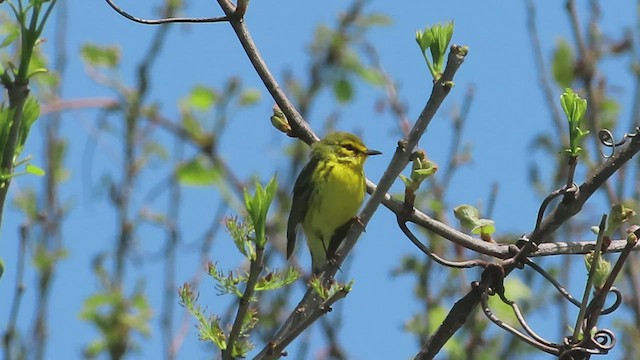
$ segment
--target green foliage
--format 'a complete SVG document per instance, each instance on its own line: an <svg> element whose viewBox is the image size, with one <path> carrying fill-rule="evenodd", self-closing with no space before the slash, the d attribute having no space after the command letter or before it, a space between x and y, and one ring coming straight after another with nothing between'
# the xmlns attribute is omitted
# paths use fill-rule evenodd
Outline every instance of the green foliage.
<svg viewBox="0 0 640 360"><path fill-rule="evenodd" d="M617 122L620 115L621 107L620 103L614 98L606 97L602 102L599 110L600 122L600 127L610 129L615 128Z"/></svg>
<svg viewBox="0 0 640 360"><path fill-rule="evenodd" d="M614 204L611 208L607 220L607 225L605 230L603 234L604 237L611 237L615 232L619 230L620 226L624 223L632 219L636 214L636 213L633 209L625 207L623 204ZM596 234L600 232L599 226L592 226L590 230Z"/></svg>
<svg viewBox="0 0 640 360"><path fill-rule="evenodd" d="M227 336L223 330L219 316L208 316L201 307L196 304L197 296L189 284L184 284L179 291L180 305L186 308L197 320L200 339L214 343L221 350L227 349ZM225 273L217 268L214 263L209 263L208 268L208 274L216 281L216 288L219 294L232 294L239 298L243 297L243 291L239 288L249 280L249 274L241 274L231 271ZM300 276L296 269L290 268L284 271L272 271L259 278L255 285L255 291L266 291L277 290L294 282ZM256 309L249 307L243 317L240 332L240 337L234 345L233 353L239 356L243 356L255 346L248 340L248 333L258 324L258 314ZM248 299L254 302L255 299Z"/></svg>
<svg viewBox="0 0 640 360"><path fill-rule="evenodd" d="M121 55L119 46L114 45L108 46L89 43L82 45L80 52L81 57L86 64L92 67L98 68L100 67L112 70L117 68L119 66Z"/></svg>
<svg viewBox="0 0 640 360"><path fill-rule="evenodd" d="M419 150L413 154L412 169L411 174L409 178L403 175L399 175L399 176L407 188L410 188L413 192L417 191L423 181L435 173L438 169L438 165L434 162L428 159L425 152L423 150Z"/></svg>
<svg viewBox="0 0 640 360"><path fill-rule="evenodd" d="M176 170L176 174L178 181L184 185L197 186L209 186L218 183L221 177L219 169L206 157L202 156L197 156L197 157L178 166Z"/></svg>
<svg viewBox="0 0 640 360"><path fill-rule="evenodd" d="M89 322L97 328L101 337L91 342L84 350L84 355L89 358L94 358L104 354L117 355L121 356L126 352L136 348L137 344L134 340L134 335L138 334L146 337L150 335L149 323L152 318L152 310L142 290L136 290L129 298L117 289L108 289L103 292L94 294L85 300L80 318Z"/></svg>
<svg viewBox="0 0 640 360"><path fill-rule="evenodd" d="M349 293L353 286L353 281L349 282L348 284L344 284L334 281L327 287L324 286L320 277L315 276L310 279L309 286L319 295L322 300L327 300L339 292Z"/></svg>
<svg viewBox="0 0 640 360"><path fill-rule="evenodd" d="M225 331L219 316L209 316L196 304L197 296L189 284L184 284L179 291L180 304L188 310L196 319L201 340L211 342L224 352L231 346L231 354L235 357L243 357L255 347L249 338L250 331L258 324L258 311L250 305L257 300L253 295L257 292L278 290L294 282L299 276L298 271L292 268L282 271L275 270L262 273L263 265L263 254L266 243L266 217L271 203L277 191L277 183L275 175L265 188L257 181L254 196L245 189L244 196L245 205L247 212L247 219L240 220L236 217L230 217L225 220L226 227L240 253L251 262L249 273L242 271L224 271L218 268L216 264L211 261L208 265L207 271L215 283L215 287L219 295L230 294L240 299L237 316L228 328L232 329L228 335Z"/></svg>
<svg viewBox="0 0 640 360"><path fill-rule="evenodd" d="M226 276L222 270L218 269L215 263L210 262L207 267L209 276L211 276L216 282L215 286L217 290L219 295L230 294L236 295L238 297L242 297L242 292L239 288L238 285L242 283L246 283L248 276L247 274L241 275L232 271L228 271Z"/></svg>
<svg viewBox="0 0 640 360"><path fill-rule="evenodd" d="M496 231L494 221L487 219L481 219L479 213L478 209L470 205L460 205L454 209L454 215L459 220L462 227L470 230L474 234L480 234L483 239L487 240L491 239L491 235Z"/></svg>
<svg viewBox="0 0 640 360"><path fill-rule="evenodd" d="M211 88L204 85L197 85L192 88L190 93L181 101L181 107L186 108L190 108L194 110L206 111L211 109L218 101L220 96L217 91Z"/></svg>
<svg viewBox="0 0 640 360"><path fill-rule="evenodd" d="M45 171L43 169L31 164L27 164L25 168L26 173L27 173L38 176L43 176L45 175Z"/></svg>
<svg viewBox="0 0 640 360"><path fill-rule="evenodd" d="M0 43L0 48L6 47L10 45L17 39L20 34L20 28L17 23L12 22L8 21L4 21L0 26L0 34L4 36L4 39Z"/></svg>
<svg viewBox="0 0 640 360"><path fill-rule="evenodd" d="M286 270L282 271L276 270L269 272L264 276L261 277L256 284L255 289L257 291L263 291L276 290L293 283L301 276L298 270L292 267L288 267Z"/></svg>
<svg viewBox="0 0 640 360"><path fill-rule="evenodd" d="M255 248L254 244L251 240L250 236L254 231L253 225L245 221L241 221L236 217L231 217L226 219L225 223L227 231L229 232L238 250L248 259L255 259Z"/></svg>
<svg viewBox="0 0 640 360"><path fill-rule="evenodd" d="M276 129L290 136L292 129L286 116L278 106L275 104L272 110L274 114L270 118L271 123Z"/></svg>
<svg viewBox="0 0 640 360"><path fill-rule="evenodd" d="M37 199L36 194L34 190L30 188L19 191L13 199L13 206L19 210L24 214L25 218L31 221L37 220L38 212Z"/></svg>
<svg viewBox="0 0 640 360"><path fill-rule="evenodd" d="M58 261L66 259L68 257L68 253L66 249L60 248L53 250L48 249L45 245L39 244L34 248L33 262L33 266L40 272L46 273L51 272L54 266Z"/></svg>
<svg viewBox="0 0 640 360"><path fill-rule="evenodd" d="M43 59L39 56L36 47L41 41L40 36L56 1L32 0L25 4L24 0L17 0L17 4L10 2L6 3L13 13L15 22L3 21L1 32L6 35L0 44L0 49L15 44L16 58L7 61L8 65L0 64L0 82L6 90L4 99L9 99L8 105L3 101L0 105L0 196L3 200L0 207L4 207L4 201L12 177L24 174L44 175L43 170L29 163L30 158L20 161L18 159L23 149L32 126L40 114L40 107L38 102L33 96L28 96L30 91L29 82L35 75L46 72ZM15 167L25 163L25 171L21 173L14 172Z"/></svg>
<svg viewBox="0 0 640 360"><path fill-rule="evenodd" d="M569 124L570 144L569 148L565 150L573 157L577 157L582 149L580 145L584 137L589 134L589 130L582 130L580 126L587 108L587 100L582 98L571 89L567 88L561 96L561 104L567 118Z"/></svg>
<svg viewBox="0 0 640 360"><path fill-rule="evenodd" d="M242 106L251 106L257 104L261 99L261 93L260 91L256 89L251 88L243 91L240 95L238 103Z"/></svg>
<svg viewBox="0 0 640 360"><path fill-rule="evenodd" d="M32 126L38 118L40 113L40 107L38 102L34 96L28 96L24 103L17 133L13 134L13 125L16 120L16 113L14 109L11 109L0 104L0 160L6 156L5 152L12 152L14 160L21 154ZM13 167L25 164L25 172L21 173L0 174L0 178L4 180L27 173L39 176L44 175L44 171L36 166L29 163L30 158L23 160L13 164ZM14 135L17 141L12 149L10 146L10 141Z"/></svg>
<svg viewBox="0 0 640 360"><path fill-rule="evenodd" d="M196 304L198 296L193 290L190 284L186 283L179 289L179 301L180 305L187 309L197 320L197 327L200 340L212 342L219 348L222 350L226 349L226 336L220 324L220 318L216 316L210 317L206 316L201 307Z"/></svg>
<svg viewBox="0 0 640 360"><path fill-rule="evenodd" d="M255 242L257 246L264 247L266 243L266 239L265 235L266 229L266 219L269 208L277 190L277 179L274 175L265 189L257 180L255 184L255 193L252 197L245 188L244 193L244 198L245 206L252 223L255 233Z"/></svg>
<svg viewBox="0 0 640 360"><path fill-rule="evenodd" d="M434 81L438 80L444 70L445 55L450 43L454 29L454 25L453 20L444 24L438 24L425 28L425 30L416 30L416 41L420 48ZM427 51L429 51L431 55L431 59L428 58Z"/></svg>
<svg viewBox="0 0 640 360"><path fill-rule="evenodd" d="M610 273L611 269L611 264L600 255L597 259L595 272L594 274L593 285L598 289L602 288L608 277ZM588 272L590 271L595 256L593 251L592 251L584 255L584 264Z"/></svg>
<svg viewBox="0 0 640 360"><path fill-rule="evenodd" d="M16 148L14 152L14 156L17 157L21 154L23 148L26 142L27 137L32 126L38 118L40 114L40 106L36 98L32 96L28 96L26 100L23 107L22 114L22 121L20 122L20 126L18 138L18 142ZM8 118L6 124L3 121L3 132L5 131L4 126L11 126L10 120ZM3 142L2 146L6 145ZM3 152L5 149L3 146ZM3 136L4 139L4 133Z"/></svg>
<svg viewBox="0 0 640 360"><path fill-rule="evenodd" d="M574 80L574 70L575 56L572 48L568 42L564 39L560 39L557 43L552 62L552 70L553 78L562 89L571 87Z"/></svg>
<svg viewBox="0 0 640 360"><path fill-rule="evenodd" d="M391 23L390 18L383 14L379 13L363 14L360 8L356 7L349 10L335 29L325 25L321 25L316 28L315 36L310 48L315 62L312 66L312 71L318 76L314 80L319 83L313 85L312 93L316 92L320 85L329 85L339 105L352 101L355 96L355 90L354 77L374 86L381 86L385 84L386 78L377 65L370 66L365 63L360 55L356 50L358 45L366 49L372 46L360 40L366 32L375 26L385 26ZM292 93L299 98L304 99L303 89L296 82L288 85ZM366 56L371 54L365 51Z"/></svg>
<svg viewBox="0 0 640 360"><path fill-rule="evenodd" d="M348 102L352 99L353 95L353 88L350 82L345 78L341 78L334 82L333 90L338 102L343 103L343 104Z"/></svg>

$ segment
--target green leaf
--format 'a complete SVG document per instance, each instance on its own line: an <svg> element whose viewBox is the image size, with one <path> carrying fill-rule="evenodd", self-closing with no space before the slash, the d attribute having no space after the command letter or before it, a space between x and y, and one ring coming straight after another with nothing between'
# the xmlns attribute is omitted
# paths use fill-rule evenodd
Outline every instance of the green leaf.
<svg viewBox="0 0 640 360"><path fill-rule="evenodd" d="M596 269L594 275L593 284L597 289L601 289L608 277L610 273L611 269L611 265L608 261L603 258L601 254L596 265ZM584 256L584 263L588 273L591 268L593 260L594 254L593 250Z"/></svg>
<svg viewBox="0 0 640 360"><path fill-rule="evenodd" d="M570 153L572 157L577 157L581 150L580 144L582 140L590 131L580 129L580 127L582 120L587 108L587 101L583 99L571 89L567 88L560 98L562 107L568 120L570 137L569 142L569 148L565 150Z"/></svg>
<svg viewBox="0 0 640 360"><path fill-rule="evenodd" d="M13 43L15 39L19 36L20 32L18 27L16 26L12 26L9 30L8 34L0 44L0 48L3 48L8 46Z"/></svg>
<svg viewBox="0 0 640 360"><path fill-rule="evenodd" d="M243 255L249 259L251 259L254 251L251 247L252 243L250 241L250 235L254 230L251 224L244 221L240 221L234 217L230 217L225 220L225 225L235 244L238 249Z"/></svg>
<svg viewBox="0 0 640 360"><path fill-rule="evenodd" d="M401 174L399 176L401 180L402 180L406 187L411 187L412 185L412 180Z"/></svg>
<svg viewBox="0 0 640 360"><path fill-rule="evenodd" d="M611 236L615 231L619 229L621 225L629 220L637 214L632 208L628 208L621 204L615 204L611 207L609 215L607 219L607 225L603 236Z"/></svg>
<svg viewBox="0 0 640 360"><path fill-rule="evenodd" d="M418 30L416 33L416 41L418 44L432 76L436 80L439 78L444 69L444 65L445 55L450 43L453 34L454 24L452 21L444 24L437 24L427 28L423 31ZM430 50L431 60L426 55L427 50Z"/></svg>
<svg viewBox="0 0 640 360"><path fill-rule="evenodd" d="M383 13L379 13L375 12L364 16L358 17L357 22L362 26L368 27L375 26L387 26L393 24L392 18Z"/></svg>
<svg viewBox="0 0 640 360"><path fill-rule="evenodd" d="M208 186L217 183L220 179L220 174L219 169L212 164L208 159L202 156L198 157L185 163L179 165L176 171L176 174L179 182L185 185L194 186Z"/></svg>
<svg viewBox="0 0 640 360"><path fill-rule="evenodd" d="M20 132L20 137L19 137L17 146L15 150L15 155L16 157L21 153L28 136L30 129L35 122L38 118L40 114L40 105L37 99L33 96L28 96L25 102L23 109L23 115Z"/></svg>
<svg viewBox="0 0 640 360"><path fill-rule="evenodd" d="M97 340L92 340L83 350L83 354L86 358L90 358L89 359L98 357L101 353L107 349L107 345L106 342L101 339L95 339Z"/></svg>
<svg viewBox="0 0 640 360"><path fill-rule="evenodd" d="M115 69L119 64L121 55L120 52L120 48L116 45L107 46L90 43L82 45L80 53L82 58L88 66L97 67L103 67L109 69Z"/></svg>
<svg viewBox="0 0 640 360"><path fill-rule="evenodd" d="M192 109L202 111L206 111L212 108L214 104L218 101L218 95L214 89L202 85L198 85L193 88L189 94L186 99L186 105Z"/></svg>
<svg viewBox="0 0 640 360"><path fill-rule="evenodd" d="M418 44L422 52L425 53L430 46L433 41L433 35L429 30L428 28L423 31L424 30L417 30L416 33L416 41Z"/></svg>
<svg viewBox="0 0 640 360"><path fill-rule="evenodd" d="M564 39L560 39L557 43L552 62L552 71L554 79L561 88L566 88L570 87L574 79L574 67L575 57L571 45Z"/></svg>
<svg viewBox="0 0 640 360"><path fill-rule="evenodd" d="M209 317L208 321L199 323L197 327L198 327L201 340L210 341L214 343L217 347L223 350L226 349L226 336L221 327L220 322L220 318L216 316L212 316L214 317Z"/></svg>
<svg viewBox="0 0 640 360"><path fill-rule="evenodd" d="M345 78L341 78L335 82L333 87L334 93L339 103L343 104L348 102L352 99L353 95L353 89L351 83Z"/></svg>
<svg viewBox="0 0 640 360"><path fill-rule="evenodd" d="M255 193L252 197L245 188L244 193L244 199L246 208L250 218L252 221L256 236L255 240L257 246L263 247L266 243L265 233L266 231L266 218L268 210L277 190L277 180L274 175L265 189L261 184L256 180Z"/></svg>
<svg viewBox="0 0 640 360"><path fill-rule="evenodd" d="M476 227L479 217L479 211L474 207L470 205L460 205L454 209L454 215L460 222L463 227L468 229L472 229Z"/></svg>
<svg viewBox="0 0 640 360"><path fill-rule="evenodd" d="M4 266L4 262L1 257L0 260L0 280L2 277L4 272L5 264Z"/></svg>
<svg viewBox="0 0 640 360"><path fill-rule="evenodd" d="M486 234L490 235L494 233L496 229L495 228L494 221L487 219L478 219L474 228L472 228L472 233L475 234Z"/></svg>
<svg viewBox="0 0 640 360"><path fill-rule="evenodd" d="M281 288L294 282L299 278L300 274L294 267L288 267L284 272L280 271L276 271L270 272L266 275L260 278L256 284L255 291L265 291L277 289Z"/></svg>
<svg viewBox="0 0 640 360"><path fill-rule="evenodd" d="M586 99L583 99L576 93L570 88L567 88L561 96L561 104L564 111L570 123L574 123L578 122L582 119L587 108L587 103Z"/></svg>
<svg viewBox="0 0 640 360"><path fill-rule="evenodd" d="M44 169L41 168L31 164L27 164L25 170L27 173L38 176L43 176L46 174L45 173Z"/></svg>
<svg viewBox="0 0 640 360"><path fill-rule="evenodd" d="M231 271L229 271L226 276L223 271L218 269L215 263L209 263L208 268L208 274L213 277L216 282L215 287L218 291L219 295L228 294L232 294L240 298L244 295L242 293L237 285L246 282L247 278L246 276L242 276Z"/></svg>
<svg viewBox="0 0 640 360"><path fill-rule="evenodd" d="M190 136L195 139L199 139L203 136L204 132L200 123L197 118L193 114L193 113L189 111L182 114L181 120L184 128Z"/></svg>
<svg viewBox="0 0 640 360"><path fill-rule="evenodd" d="M239 100L239 104L242 106L248 106L253 105L259 102L261 98L261 94L259 90L255 89L248 89L244 91L243 91L241 95Z"/></svg>
<svg viewBox="0 0 640 360"><path fill-rule="evenodd" d="M359 76L366 82L372 85L377 86L381 86L385 84L385 79L383 75L380 70L373 68L369 68L360 66L356 71Z"/></svg>
<svg viewBox="0 0 640 360"><path fill-rule="evenodd" d="M454 28L453 20L444 24L438 24L434 26L430 29L433 35L433 42L430 48L435 69L438 73L442 73L444 66L445 55L452 37Z"/></svg>
<svg viewBox="0 0 640 360"><path fill-rule="evenodd" d="M17 193L13 200L12 205L16 208L20 210L27 218L32 220L36 219L38 215L37 197L35 192L31 187Z"/></svg>

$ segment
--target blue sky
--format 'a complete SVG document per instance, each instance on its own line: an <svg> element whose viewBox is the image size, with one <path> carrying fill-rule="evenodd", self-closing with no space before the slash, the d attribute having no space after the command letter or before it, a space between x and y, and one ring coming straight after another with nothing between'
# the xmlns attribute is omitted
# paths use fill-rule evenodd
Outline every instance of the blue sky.
<svg viewBox="0 0 640 360"><path fill-rule="evenodd" d="M469 86L475 86L475 96L463 141L473 147L473 160L455 175L447 205L484 204L494 181L501 187L493 217L500 232L528 233L532 228L540 199L528 187L527 168L535 156L528 146L532 136L552 129L539 87L525 25L526 13L524 2L514 1L428 1L393 2L371 0L366 9L387 13L394 24L372 30L369 39L377 47L384 70L399 83L399 96L407 106L410 119L415 119L429 96L431 81L414 38L415 31L433 23L455 20L454 43L469 46L469 55L455 78L456 85L420 143L435 162L445 161L451 131L450 114L461 102ZM253 70L229 25L223 24L175 25L153 71L150 99L161 104L161 110L167 118L178 117L178 101L197 83L219 87L231 75L239 76L245 86L257 88L264 98L258 105L232 114L232 122L221 145L226 159L242 178L254 174L265 182L277 170L287 169L279 156L282 146L295 141L274 131L268 121L273 103ZM83 300L98 289L94 276L88 270L93 253L112 250L115 219L99 181L104 174L117 174L120 155L118 144L108 137L97 139L97 152L88 164L86 153L95 121L93 111L75 111L63 116L63 133L71 141L67 166L72 178L61 187L62 198L69 201L73 209L63 226L63 236L70 258L60 263L51 300L49 358L77 358L83 345L98 336L92 328L77 318ZM395 226L393 215L381 207L355 249L348 277L356 280L353 292L343 301L344 325L341 334L353 359L402 359L411 357L419 350L413 337L402 330L403 323L418 307L412 299L412 279L390 277L390 270L398 264L403 255L417 251ZM89 79L77 53L83 42L120 45L124 64L117 76L130 84L136 63L147 48L154 29L124 19L99 0L69 2L68 64L63 93L66 99L113 97L114 93ZM330 0L318 4L301 1L252 1L245 20L268 65L279 80L286 69L301 77L309 63L306 48L318 23L335 24L336 14L345 9L345 1ZM339 113L338 129L362 132L368 146L385 153L368 161L366 172L369 178L377 182L391 158L398 138L392 116L375 112L375 101L383 95L379 90L358 85L354 103L338 108L325 93L311 111L310 120L315 129L329 113ZM185 241L193 242L208 227L220 199L213 188L186 188L183 212ZM572 38L563 2L538 1L538 27L545 57L550 58L552 48L559 37ZM10 209L2 227L0 253L7 267L0 285L0 294L13 294L17 228L23 219L18 213ZM619 39L623 28L634 28L635 5L630 0L602 7L603 33ZM628 118L632 86L628 57L605 61L610 86L618 88L623 120ZM131 264L131 279L144 279L158 315L161 279L159 263ZM224 266L235 267L239 259L227 234L218 235L211 257ZM161 250L164 239L157 230L144 227L138 236L140 256ZM178 358L208 358L206 348L197 340L192 327ZM192 1L185 13L192 16L215 16L221 14L215 1ZM197 269L194 252L184 251L179 260L178 282L189 280ZM161 351L159 333L156 328L135 358L159 358ZM141 17L150 17L154 2L120 1L120 6ZM201 299L213 313L227 301L206 292L214 292L211 281L201 288ZM31 322L34 288L27 288L19 322L24 326ZM33 154L37 165L43 132L36 128L32 133L25 153ZM39 182L35 177L19 177L12 185L12 195ZM159 175L150 171L139 186L148 188L168 173ZM28 268L26 281L32 285L34 271ZM8 311L1 311L0 322L5 325ZM5 310L9 296L3 295L0 303ZM166 204L158 200L157 209L166 210ZM253 141L237 146L245 138ZM399 180L393 191L402 189Z"/></svg>

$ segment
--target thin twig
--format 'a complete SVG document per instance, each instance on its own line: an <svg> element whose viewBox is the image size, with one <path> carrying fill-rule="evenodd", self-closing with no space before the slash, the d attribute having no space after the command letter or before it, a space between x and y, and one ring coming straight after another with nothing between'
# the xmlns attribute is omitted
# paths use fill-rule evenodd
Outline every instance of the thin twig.
<svg viewBox="0 0 640 360"><path fill-rule="evenodd" d="M166 240L164 252L164 274L163 278L164 286L162 298L160 327L161 325L163 347L165 351L166 360L171 360L176 358L176 353L172 351L172 344L174 336L173 331L174 308L176 295L176 273L177 249L180 238L180 231L177 225L179 221L181 198L182 200L181 188L177 178L172 177L169 186L169 198L166 223ZM177 141L174 147L174 158L177 163L183 158L183 143Z"/></svg>
<svg viewBox="0 0 640 360"><path fill-rule="evenodd" d="M397 220L398 225L403 232L411 241L417 247L425 254L439 264L445 266L453 268L464 268L481 267L485 268L488 264L486 261L478 259L473 260L461 261L450 261L442 258L434 253L417 238L410 230L406 225L406 220L403 221L398 215Z"/></svg>
<svg viewBox="0 0 640 360"><path fill-rule="evenodd" d="M222 201L216 210L216 214L213 218L210 228L207 230L201 243L199 254L199 260L197 264L196 272L188 283L191 285L194 290L199 288L199 285L205 273L206 265L210 260L209 259L210 250L217 234L222 227L223 223L222 219L228 209L228 205ZM190 328L192 328L190 320L192 319L191 315L187 309L184 309L182 315L179 328L176 332L171 344L170 353L174 355L178 352Z"/></svg>
<svg viewBox="0 0 640 360"><path fill-rule="evenodd" d="M308 144L311 144L319 139L314 133L290 101L277 82L266 65L249 32L244 21L232 19L231 24L250 61L269 92L279 107L285 114L292 128L294 135ZM229 0L218 0L219 5L221 6L227 16L230 17L234 14L235 8Z"/></svg>
<svg viewBox="0 0 640 360"><path fill-rule="evenodd" d="M571 341L574 344L579 342L580 333L583 329L582 323L587 309L588 302L595 277L596 272L600 258L606 224L607 215L606 214L602 216L599 228L598 238L596 242L596 248L594 251L593 256L584 291L579 313L576 319L576 323Z"/></svg>
<svg viewBox="0 0 640 360"><path fill-rule="evenodd" d="M566 133L566 127L557 105L557 98L548 78L544 57L540 40L538 34L535 17L536 13L536 9L533 0L526 0L527 10L527 27L532 49L534 56L539 82L542 88L545 101L547 104L546 108L550 110L555 133L560 138L564 138Z"/></svg>
<svg viewBox="0 0 640 360"><path fill-rule="evenodd" d="M128 19L135 22L143 24L152 25L156 25L172 23L206 23L225 22L229 21L227 16L218 17L202 18L191 18L173 17L158 19L143 19L132 15L123 10L119 7L111 0L105 0L109 6L119 14Z"/></svg>
<svg viewBox="0 0 640 360"><path fill-rule="evenodd" d="M255 259L250 264L249 276L245 286L244 292L240 300L236 314L235 319L228 337L226 349L222 351L222 360L228 360L235 359L235 354L236 342L238 341L241 334L241 330L245 323L245 318L249 309L249 307L253 299L253 295L255 291L255 287L264 267L264 246L256 246L256 252Z"/></svg>
<svg viewBox="0 0 640 360"><path fill-rule="evenodd" d="M635 231L636 241L628 241L627 245L620 254L614 266L611 270L605 282L601 288L597 290L595 298L592 301L587 310L587 322L585 332L589 331L596 325L598 318L605 311L600 311L601 308L609 291L612 287L614 282L621 270L633 248L638 243L637 236L640 235L640 230Z"/></svg>
<svg viewBox="0 0 640 360"><path fill-rule="evenodd" d="M17 320L19 316L21 300L25 290L24 277L26 250L26 244L30 225L24 223L20 228L20 238L17 256L15 290L13 296L8 320L5 332L3 334L4 360L10 360L13 349L13 340L16 334L16 330Z"/></svg>

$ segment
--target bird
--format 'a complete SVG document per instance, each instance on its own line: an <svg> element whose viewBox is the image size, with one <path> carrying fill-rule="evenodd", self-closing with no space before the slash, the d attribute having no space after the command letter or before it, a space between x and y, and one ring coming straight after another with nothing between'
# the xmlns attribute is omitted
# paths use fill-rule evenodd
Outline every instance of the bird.
<svg viewBox="0 0 640 360"><path fill-rule="evenodd" d="M298 226L301 225L311 254L313 274L319 272L335 254L348 228L354 220L360 222L356 215L363 201L366 188L364 169L364 163L369 156L382 154L380 151L368 149L359 137L347 132L333 132L313 144L309 161L301 171L296 180L293 190L293 198L287 225L287 260L292 256L296 243Z"/></svg>

